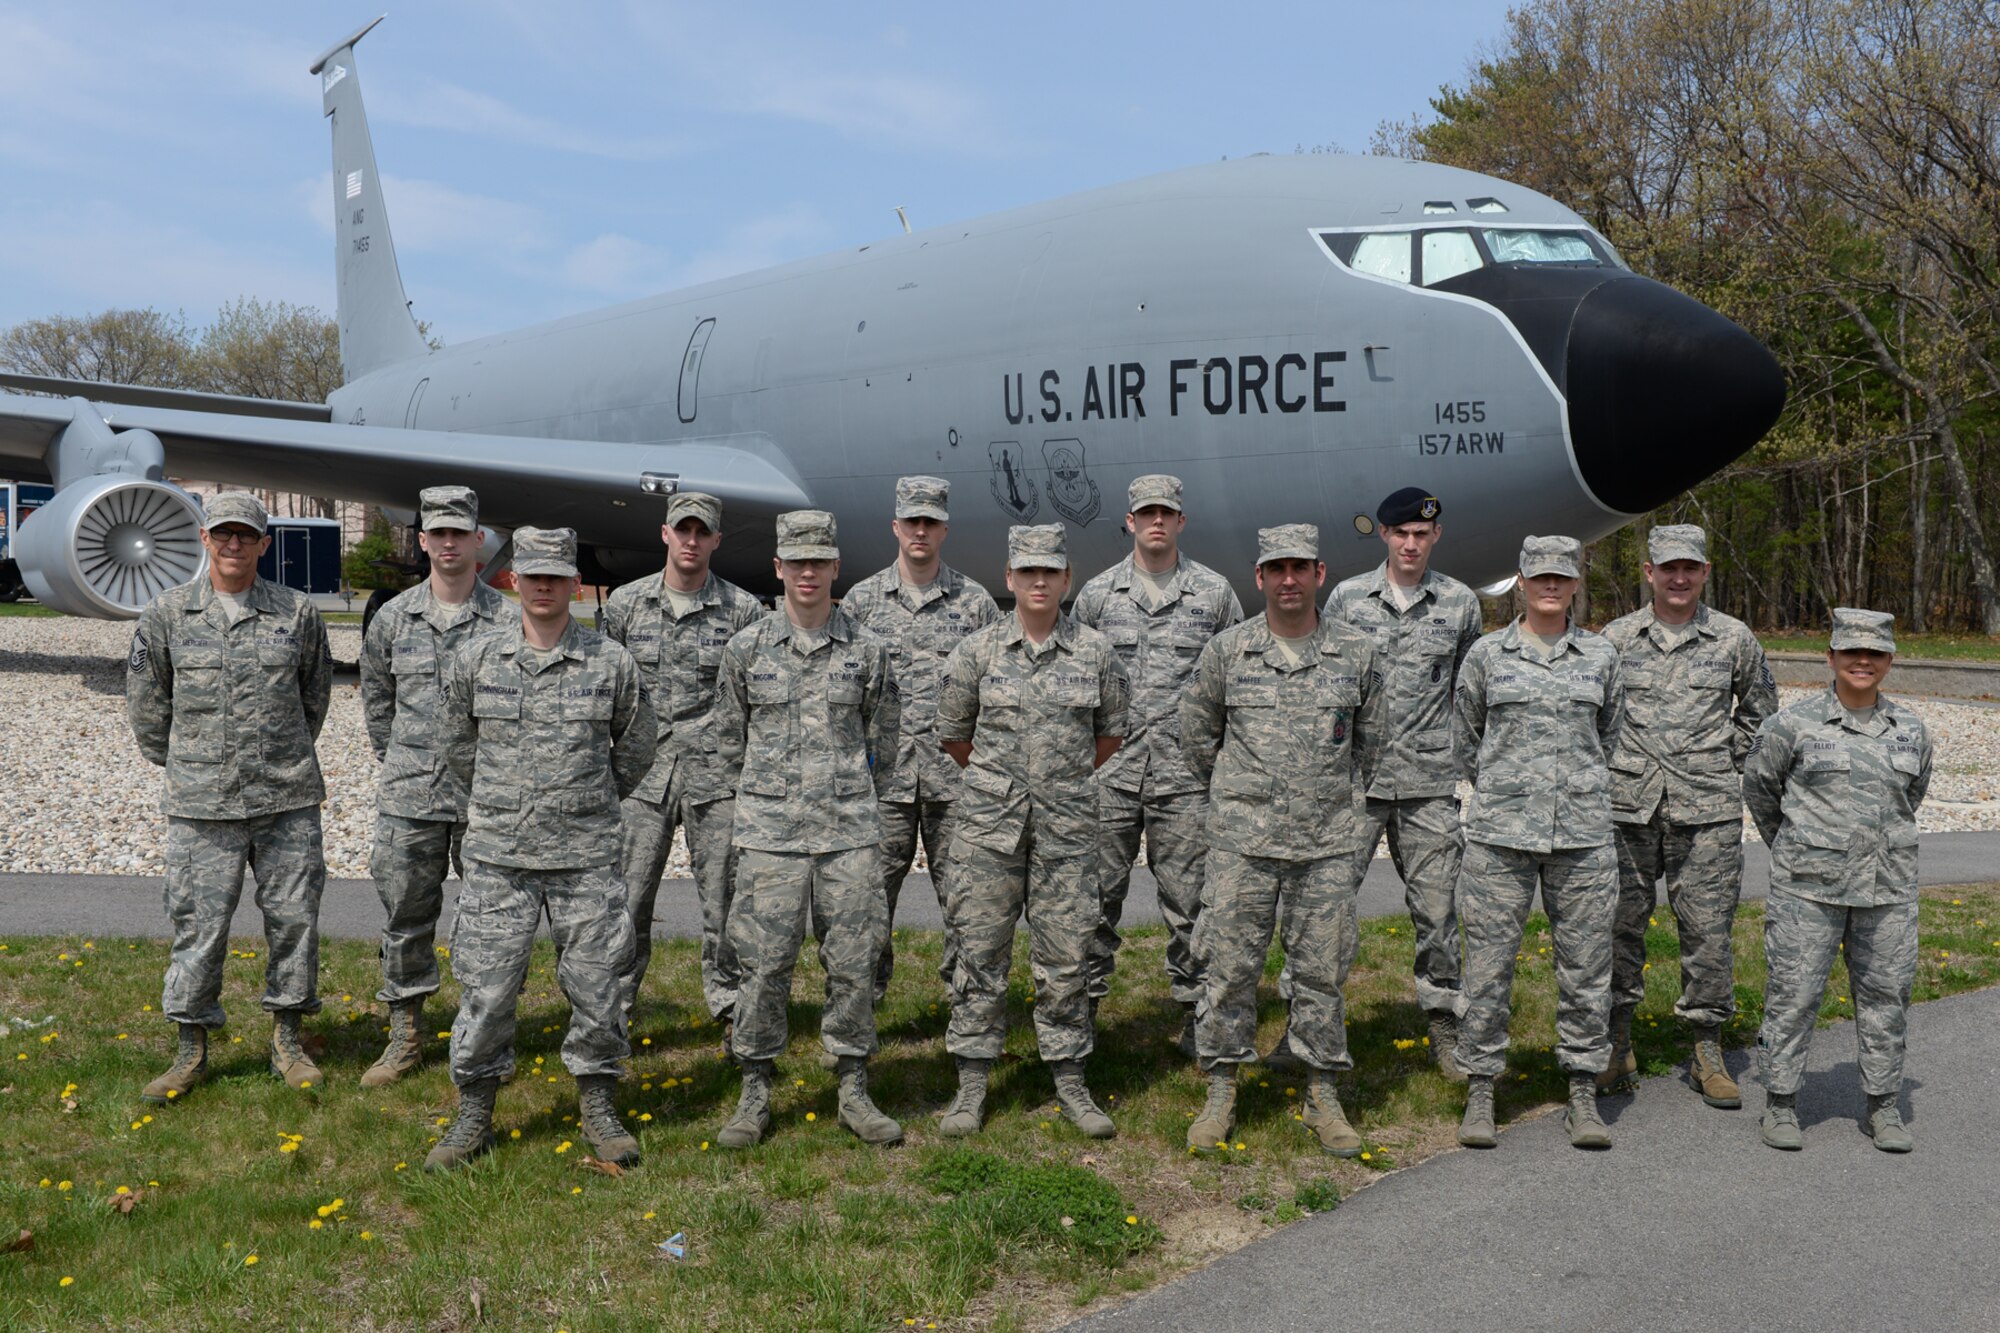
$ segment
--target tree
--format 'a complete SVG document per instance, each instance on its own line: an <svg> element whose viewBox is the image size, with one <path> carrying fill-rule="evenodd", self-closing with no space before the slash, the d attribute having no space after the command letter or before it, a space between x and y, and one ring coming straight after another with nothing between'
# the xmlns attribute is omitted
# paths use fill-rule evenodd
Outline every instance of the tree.
<svg viewBox="0 0 2000 1333"><path fill-rule="evenodd" d="M342 383L338 326L315 309L242 297L222 309L200 337L197 360L205 386L213 391L251 397L321 403Z"/></svg>
<svg viewBox="0 0 2000 1333"><path fill-rule="evenodd" d="M169 388L198 387L202 378L195 340L183 314L167 315L149 308L140 310L109 310L83 317L59 316L23 322L0 334L0 366L19 373L77 380L138 384Z"/></svg>

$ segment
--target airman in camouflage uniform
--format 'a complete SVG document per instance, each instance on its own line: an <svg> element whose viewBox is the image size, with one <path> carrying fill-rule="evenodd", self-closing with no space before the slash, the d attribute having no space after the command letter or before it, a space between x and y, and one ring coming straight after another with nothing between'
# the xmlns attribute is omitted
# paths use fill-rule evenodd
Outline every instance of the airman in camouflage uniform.
<svg viewBox="0 0 2000 1333"><path fill-rule="evenodd" d="M943 563L938 555L948 531L949 483L939 477L907 476L896 482L894 532L900 545L898 562L858 583L841 603L845 614L890 642L901 701L900 749L892 770L876 784L881 797L883 875L892 932L900 892L921 836L934 889L942 907L949 864L950 814L961 787L958 769L938 747L935 726L937 694L944 663L965 637L1000 617L995 602L982 585ZM894 949L886 942L876 971L876 997L879 1004L892 974ZM939 975L948 986L955 964L948 935Z"/></svg>
<svg viewBox="0 0 2000 1333"><path fill-rule="evenodd" d="M499 1083L513 1071L517 1006L539 920L546 913L557 953L557 980L572 1009L561 1059L580 1087L579 1126L597 1158L621 1164L637 1162L641 1148L618 1119L613 1093L629 1048L619 982L632 948L621 857L620 800L634 791L653 763L658 730L636 666L624 648L572 619L568 608L578 586L575 532L524 526L514 533L514 565L521 596L521 617L462 646L445 674L446 748L457 780L469 790L468 824L463 843L465 882L458 901L451 967L463 991L450 1045L451 1075L460 1092L459 1115L424 1163L430 1171L462 1166L492 1145L492 1108Z"/></svg>
<svg viewBox="0 0 2000 1333"><path fill-rule="evenodd" d="M795 963L812 918L826 926L819 953L827 978L820 1039L839 1069L841 1122L864 1141L884 1146L900 1142L903 1130L868 1097L867 1061L877 1048L873 978L889 923L881 883L878 783L892 771L898 750L899 700L888 645L829 601L839 569L836 520L820 510L779 515L775 566L786 593L781 609L731 639L720 666L712 728L724 781L738 793L733 835L739 864L727 931L742 971L731 1044L744 1078L738 1108L717 1137L724 1147L750 1147L768 1133L770 1085L787 1040L787 1012Z"/></svg>
<svg viewBox="0 0 2000 1333"><path fill-rule="evenodd" d="M1455 701L1454 749L1474 784L1458 898L1466 940L1464 1017L1457 1060L1469 1077L1467 1110L1458 1137L1466 1146L1493 1147L1492 1081L1504 1069L1515 964L1538 883L1553 938L1557 992L1557 1061L1570 1075L1569 1133L1576 1147L1608 1148L1611 1141L1596 1108L1595 1075L1606 1066L1612 929L1617 893L1607 758L1616 745L1625 697L1618 656L1608 641L1568 622L1568 607L1580 580L1581 544L1571 537L1531 536L1524 540L1519 566L1526 611L1505 629L1481 637L1461 668Z"/></svg>
<svg viewBox="0 0 2000 1333"><path fill-rule="evenodd" d="M1289 1037L1310 1073L1303 1122L1334 1155L1356 1157L1363 1146L1341 1110L1332 1075L1352 1066L1345 1031L1343 988L1357 946L1355 862L1363 791L1355 761L1383 697L1375 649L1366 634L1318 613L1315 603L1325 578L1315 525L1294 524L1260 530L1256 578L1270 605L1267 612L1208 641L1180 707L1180 739L1190 768L1209 782L1210 826L1203 901L1192 939L1206 981L1197 1026L1198 1060L1208 1077L1208 1101L1188 1131L1188 1146L1199 1153L1226 1147L1233 1120L1238 1065L1255 1061L1256 993L1274 928L1280 921L1292 990L1289 998Z"/></svg>
<svg viewBox="0 0 2000 1333"><path fill-rule="evenodd" d="M1610 1063L1598 1081L1600 1094L1637 1080L1630 1031L1633 1013L1644 997L1645 933L1662 875L1679 930L1682 992L1675 1011L1693 1030L1689 1080L1709 1106L1740 1107L1740 1092L1721 1059L1720 1028L1735 1012L1731 935L1743 873L1739 771L1757 728L1777 707L1775 683L1761 646L1747 626L1699 601L1708 573L1705 532L1695 525L1662 525L1651 530L1645 575L1654 592L1651 604L1608 625L1603 634L1621 654L1621 673L1627 692L1625 721L1609 761L1621 887L1615 928Z"/></svg>
<svg viewBox="0 0 2000 1333"><path fill-rule="evenodd" d="M1752 819L1771 852L1771 878L1765 930L1767 980L1758 1054L1766 1095L1762 1137L1772 1147L1795 1150L1802 1146L1795 1104L1826 982L1836 957L1845 957L1852 991L1861 1080L1869 1109L1864 1127L1880 1150L1906 1153L1914 1145L1899 1113L1907 1016L1918 957L1918 810L1930 782L1934 749L1921 718L1908 706L1879 693L1895 653L1892 615L1867 610L1835 608L1829 650L1834 687L1783 709L1763 724L1744 767L1743 796Z"/></svg>
<svg viewBox="0 0 2000 1333"><path fill-rule="evenodd" d="M1086 949L1099 912L1098 812L1091 773L1115 751L1125 730L1130 687L1107 638L1060 612L1071 579L1062 525L1011 528L1006 583L1017 600L1014 612L967 638L948 662L937 709L937 733L947 753L964 769L944 918L958 950L946 1046L956 1059L960 1087L939 1128L948 1137L979 1132L991 1065L1003 1053L1005 996L1016 923L1025 911L1030 931L1037 1042L1042 1059L1052 1067L1061 1112L1089 1137L1111 1137L1116 1129L1091 1098L1082 1069L1095 1043Z"/></svg>
<svg viewBox="0 0 2000 1333"><path fill-rule="evenodd" d="M1464 1079L1455 1059L1461 1009L1461 949L1456 894L1463 845L1451 744L1451 706L1458 669L1483 630L1478 596L1467 586L1428 567L1430 553L1441 532L1441 502L1427 491L1409 486L1389 495L1376 510L1377 528L1390 554L1376 570L1341 582L1326 601L1325 615L1345 621L1373 637L1383 678L1383 724L1365 735L1358 755L1367 792L1356 869L1363 874L1383 836L1404 889L1416 940L1415 997L1428 1016L1432 1058L1447 1078Z"/></svg>
<svg viewBox="0 0 2000 1333"><path fill-rule="evenodd" d="M434 938L443 900L443 883L459 856L468 796L442 751L442 676L453 652L471 637L491 631L506 608L506 598L478 578L476 560L479 542L476 493L465 486L437 486L420 492L420 543L431 561L430 577L382 606L365 634L360 663L361 695L370 742L381 765L370 867L386 916L380 949L384 983L376 997L390 1007L390 1037L383 1053L361 1078L362 1087L383 1086L420 1067L424 1002L440 985Z"/></svg>
<svg viewBox="0 0 2000 1333"><path fill-rule="evenodd" d="M635 945L624 979L623 1006L629 1023L650 961L655 903L677 824L684 832L702 915L701 971L705 1001L712 1016L726 1023L733 1015L740 970L725 928L734 884L734 854L730 840L735 808L732 792L721 780L709 726L718 669L729 638L768 613L756 596L714 574L708 566L722 535L721 502L700 492L680 492L669 499L661 536L669 552L665 570L617 588L606 603L601 628L606 637L624 646L637 663L659 726L658 749L651 772L623 805L623 875L627 888Z"/></svg>
<svg viewBox="0 0 2000 1333"><path fill-rule="evenodd" d="M160 594L143 611L132 643L127 682L128 715L141 755L166 769L162 809L168 821L164 903L174 934L161 1003L162 1016L178 1027L178 1057L167 1072L146 1086L141 1097L157 1103L183 1095L205 1078L207 1031L225 1023L220 997L230 922L241 895L246 867L254 869L268 947L263 1007L274 1016L271 1067L294 1088L317 1084L321 1075L299 1041L300 1018L317 1012L318 916L325 876L319 804L326 794L314 746L329 708L333 663L322 619L306 597L256 576L256 561L269 544L265 507L249 492L222 492L208 500L202 537L209 564L201 577Z"/></svg>
<svg viewBox="0 0 2000 1333"><path fill-rule="evenodd" d="M1178 745L1178 708L1197 656L1209 638L1244 619L1241 604L1228 582L1213 570L1179 554L1179 535L1185 525L1182 482L1175 476L1154 474L1137 477L1128 488L1127 526L1134 535L1134 553L1085 584L1073 607L1073 619L1106 635L1132 685L1127 741L1098 774L1102 913L1091 944L1089 990L1092 1008L1108 993L1120 939L1117 929L1142 836L1168 934L1166 965L1172 997L1183 1007L1182 1052L1193 1059L1195 1011L1203 986L1199 961L1191 949L1192 930L1200 911L1206 798Z"/></svg>

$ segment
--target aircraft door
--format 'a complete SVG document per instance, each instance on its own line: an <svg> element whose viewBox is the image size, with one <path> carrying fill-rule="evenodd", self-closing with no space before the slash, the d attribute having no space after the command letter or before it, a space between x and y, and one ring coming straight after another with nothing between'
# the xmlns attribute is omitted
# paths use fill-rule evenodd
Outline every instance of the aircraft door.
<svg viewBox="0 0 2000 1333"><path fill-rule="evenodd" d="M681 363L678 397L678 419L683 424L695 422L697 412L698 379L702 360L716 321L711 317L699 322L692 333Z"/></svg>
<svg viewBox="0 0 2000 1333"><path fill-rule="evenodd" d="M418 382L408 403L404 425L408 429L416 428L420 406L430 381L428 376Z"/></svg>

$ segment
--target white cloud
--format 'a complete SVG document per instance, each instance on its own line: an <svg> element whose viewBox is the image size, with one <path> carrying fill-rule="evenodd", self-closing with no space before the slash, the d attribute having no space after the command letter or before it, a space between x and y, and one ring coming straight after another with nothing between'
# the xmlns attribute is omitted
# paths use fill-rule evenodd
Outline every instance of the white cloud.
<svg viewBox="0 0 2000 1333"><path fill-rule="evenodd" d="M672 285L675 279L666 252L621 234L604 233L570 251L560 264L561 276L572 286L622 300L654 294Z"/></svg>
<svg viewBox="0 0 2000 1333"><path fill-rule="evenodd" d="M556 151L632 161L656 160L682 151L682 144L669 137L625 137L575 129L517 109L495 97L432 78L424 89L412 96L392 87L368 94L371 116L419 127L474 135Z"/></svg>
<svg viewBox="0 0 2000 1333"><path fill-rule="evenodd" d="M695 253L680 270L680 282L690 285L764 268L792 259L824 240L828 229L818 213L806 205L794 204L782 210L750 219L731 228L717 245Z"/></svg>

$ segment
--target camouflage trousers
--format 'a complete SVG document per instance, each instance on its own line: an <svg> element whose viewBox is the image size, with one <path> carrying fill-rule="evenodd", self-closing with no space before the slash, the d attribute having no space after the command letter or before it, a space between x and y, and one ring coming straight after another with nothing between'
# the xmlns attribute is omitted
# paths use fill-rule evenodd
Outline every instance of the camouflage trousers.
<svg viewBox="0 0 2000 1333"><path fill-rule="evenodd" d="M874 969L889 927L886 903L881 890L879 849L875 845L825 853L794 853L738 848L735 891L728 922L728 937L742 969L731 1042L738 1061L772 1061L784 1052L788 1035L788 1009L797 957L815 918L825 924L818 951L826 978L826 997L821 1020L822 1046L834 1056L871 1056L878 1047L874 1016Z"/></svg>
<svg viewBox="0 0 2000 1333"><path fill-rule="evenodd" d="M930 800L915 802L879 802L883 834L881 844L882 871L891 933L902 886L912 866L920 836L926 855L931 879L941 910L946 900L945 876L949 869L953 803ZM893 939L887 937L876 969L875 994L878 1004L883 997L892 975L894 958ZM955 962L952 940L947 932L939 972L940 980L949 986Z"/></svg>
<svg viewBox="0 0 2000 1333"><path fill-rule="evenodd" d="M1006 993L1016 925L1025 912L1030 934L1030 964L1035 993L1034 1020L1039 1051L1043 1061L1082 1060L1094 1050L1094 1031L1087 992L1088 946L1101 913L1096 881L1101 861L1094 851L1065 857L1036 854L1031 834L1012 852L1000 852L956 838L944 920L957 949L946 1048L952 1055L991 1060L1001 1056L1006 1028Z"/></svg>
<svg viewBox="0 0 2000 1333"><path fill-rule="evenodd" d="M1202 973L1191 944L1195 922L1200 914L1207 806L1206 793L1198 792L1146 796L1101 784L1098 788L1100 878L1100 916L1089 945L1089 996L1100 999L1108 994L1121 938L1117 930L1143 836L1150 871L1156 883L1160 910L1168 931L1166 967L1172 999L1183 1004L1196 1004L1203 991Z"/></svg>
<svg viewBox="0 0 2000 1333"><path fill-rule="evenodd" d="M1343 988L1358 946L1357 881L1349 854L1302 861L1250 856L1212 847L1207 854L1202 910L1194 930L1194 947L1203 964L1206 991L1198 1007L1196 1043L1202 1069L1256 1062L1257 990L1274 930L1279 928L1289 977L1288 1016L1291 1046L1305 1064L1320 1071L1352 1068L1346 1037Z"/></svg>
<svg viewBox="0 0 2000 1333"><path fill-rule="evenodd" d="M450 1040L451 1077L456 1084L510 1075L514 1068L518 1000L527 975L537 926L545 914L555 946L557 981L572 1010L561 1053L564 1066L573 1076L618 1075L629 1050L626 1021L620 1006L620 979L632 948L623 881L616 865L544 870L504 867L468 858L454 922L451 967L462 993Z"/></svg>
<svg viewBox="0 0 2000 1333"><path fill-rule="evenodd" d="M635 951L624 975L621 1003L629 1021L650 963L656 902L677 823L687 842L703 922L700 961L704 998L712 1017L728 1018L736 1002L741 970L726 930L735 881L735 850L731 841L735 804L733 797L691 804L670 788L665 799L657 803L629 797L622 804L623 877L627 887Z"/></svg>
<svg viewBox="0 0 2000 1333"><path fill-rule="evenodd" d="M463 822L422 819L381 813L376 818L369 868L387 917L379 949L384 982L376 998L388 1004L419 999L435 993L441 983L434 939L443 901L443 882L459 859L460 844L466 827Z"/></svg>
<svg viewBox="0 0 2000 1333"><path fill-rule="evenodd" d="M1466 940L1464 973L1466 1005L1456 1060L1469 1075L1494 1076L1504 1070L1515 968L1538 882L1551 928L1557 996L1557 1065L1570 1073L1599 1073L1608 1065L1612 928L1617 898L1616 855L1612 845L1538 853L1467 840L1457 900Z"/></svg>
<svg viewBox="0 0 2000 1333"><path fill-rule="evenodd" d="M246 867L256 875L256 901L263 917L267 951L262 1007L269 1012L317 1013L318 919L325 878L320 809L316 805L240 820L168 819L164 905L173 936L160 1007L168 1022L218 1028L226 1021L220 998L231 922L242 893Z"/></svg>
<svg viewBox="0 0 2000 1333"><path fill-rule="evenodd" d="M1619 895L1614 938L1612 1004L1636 1008L1644 998L1645 931L1656 902L1656 883L1664 876L1679 935L1681 993L1674 1012L1688 1023L1701 1027L1721 1026L1735 1014L1731 932L1740 895L1742 871L1742 833L1739 819L1691 826L1667 821L1657 815L1646 824L1614 824L1619 866Z"/></svg>
<svg viewBox="0 0 2000 1333"><path fill-rule="evenodd" d="M1836 957L1844 955L1851 986L1862 1088L1869 1095L1899 1094L1902 1086L1907 1017L1918 957L1918 905L1915 900L1871 908L1834 905L1776 890L1767 899L1765 930L1767 973L1764 1018L1758 1040L1759 1071L1768 1093L1795 1093L1800 1087L1826 983Z"/></svg>
<svg viewBox="0 0 2000 1333"><path fill-rule="evenodd" d="M1365 873L1379 841L1386 835L1391 859L1403 884L1416 942L1414 977L1417 1002L1428 1013L1462 1013L1460 928L1456 900L1463 849L1458 800L1454 795L1390 800L1367 799L1359 831L1356 877Z"/></svg>

